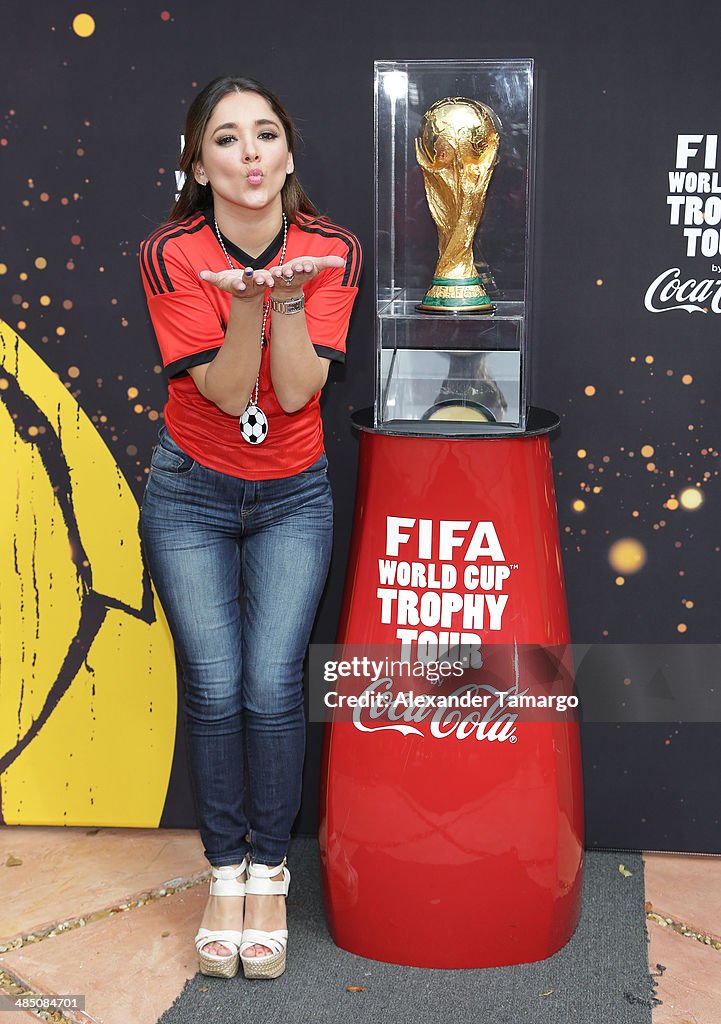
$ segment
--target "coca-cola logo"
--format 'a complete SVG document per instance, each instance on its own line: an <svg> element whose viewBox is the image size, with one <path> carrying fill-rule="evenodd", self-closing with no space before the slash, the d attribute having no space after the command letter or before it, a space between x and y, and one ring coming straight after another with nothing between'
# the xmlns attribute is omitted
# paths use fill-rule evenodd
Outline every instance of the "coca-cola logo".
<svg viewBox="0 0 721 1024"><path fill-rule="evenodd" d="M453 738L457 740L473 738L480 741L517 743L516 724L519 715L502 706L511 695L527 695L528 689L520 690L518 683L508 690L499 690L490 684L466 683L442 699L437 695L418 694L412 697L404 691L395 691L392 677L382 677L374 680L363 690L352 717L353 725L361 732L397 731L404 736L411 735L425 736L425 731L418 727L418 723L427 722L427 734L435 739Z"/></svg>
<svg viewBox="0 0 721 1024"><path fill-rule="evenodd" d="M698 279L690 278L685 281L681 280L681 270L676 266L663 272L651 283L645 295L644 304L647 310L654 313L659 313L675 309L678 310L721 313L721 279ZM714 270L719 269L714 265Z"/></svg>

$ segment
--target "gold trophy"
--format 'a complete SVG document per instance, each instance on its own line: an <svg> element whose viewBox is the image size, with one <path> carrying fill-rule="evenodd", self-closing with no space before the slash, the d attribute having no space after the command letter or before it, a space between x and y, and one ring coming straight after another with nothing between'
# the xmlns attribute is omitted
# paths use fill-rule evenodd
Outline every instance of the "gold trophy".
<svg viewBox="0 0 721 1024"><path fill-rule="evenodd" d="M460 97L438 99L426 112L416 142L416 157L423 173L427 202L438 231L439 257L430 288L417 309L423 312L438 314L476 313L487 314L495 310L484 287L473 258L473 240L484 210L487 191L498 154L501 126L497 115L487 106L477 101Z"/></svg>

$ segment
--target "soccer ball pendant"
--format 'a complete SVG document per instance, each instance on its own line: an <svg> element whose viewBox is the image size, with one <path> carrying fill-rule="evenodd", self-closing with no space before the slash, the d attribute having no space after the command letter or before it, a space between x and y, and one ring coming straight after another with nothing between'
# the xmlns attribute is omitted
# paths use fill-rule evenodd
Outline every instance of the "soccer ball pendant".
<svg viewBox="0 0 721 1024"><path fill-rule="evenodd" d="M260 408L251 403L246 409L240 418L239 422L241 435L246 442L255 445L262 443L265 439L268 433L268 422L266 417Z"/></svg>

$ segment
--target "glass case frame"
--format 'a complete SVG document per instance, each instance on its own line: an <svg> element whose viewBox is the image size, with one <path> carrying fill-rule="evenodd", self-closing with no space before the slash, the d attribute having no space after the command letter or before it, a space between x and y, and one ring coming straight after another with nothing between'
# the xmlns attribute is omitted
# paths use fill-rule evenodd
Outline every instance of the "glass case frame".
<svg viewBox="0 0 721 1024"><path fill-rule="evenodd" d="M527 425L529 376L528 341L530 312L534 168L534 62L530 59L502 61L375 61L375 386L374 425L393 432L459 436L522 432ZM423 175L416 158L415 142L425 111L439 98L465 97L490 107L501 123L501 141L481 220L473 244L473 258L493 304L493 313L457 311L444 315L425 313L417 309L431 281L439 249L438 236L424 193ZM424 410L450 404L457 393L472 410L476 405L490 414L486 421L428 418Z"/></svg>

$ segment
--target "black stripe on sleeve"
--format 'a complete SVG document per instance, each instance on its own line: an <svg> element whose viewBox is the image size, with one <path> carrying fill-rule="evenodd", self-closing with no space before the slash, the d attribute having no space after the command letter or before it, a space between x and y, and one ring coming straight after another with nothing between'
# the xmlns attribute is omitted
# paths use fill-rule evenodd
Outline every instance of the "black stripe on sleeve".
<svg viewBox="0 0 721 1024"><path fill-rule="evenodd" d="M158 232L148 240L146 248L146 260L157 288L154 294L172 293L175 289L164 260L163 250L167 242L174 238L189 234L193 234L205 228L207 223L204 217L200 215L201 219L197 220L199 214L195 214L192 219L178 223Z"/></svg>
<svg viewBox="0 0 721 1024"><path fill-rule="evenodd" d="M192 223L194 217L178 222L164 225L153 233L141 243L140 254L141 267L144 273L153 295L159 294L162 290L160 278L152 262L151 251L153 245L164 235L179 228Z"/></svg>
<svg viewBox="0 0 721 1024"><path fill-rule="evenodd" d="M319 235L323 237L340 239L347 246L349 255L342 282L343 286L357 287L362 261L362 255L359 241L353 233L330 223L319 222L312 224L297 224L302 231Z"/></svg>
<svg viewBox="0 0 721 1024"><path fill-rule="evenodd" d="M165 366L165 371L168 378L172 378L188 376L187 368L205 364L211 362L219 351L221 346L217 346L173 361Z"/></svg>
<svg viewBox="0 0 721 1024"><path fill-rule="evenodd" d="M326 358L336 362L343 363L345 362L345 353L333 348L321 345L314 345L313 346L318 356Z"/></svg>
<svg viewBox="0 0 721 1024"><path fill-rule="evenodd" d="M147 247L148 243L147 240L141 243L139 253L141 272L147 283L152 295L157 295L157 290L154 281L150 273L147 261Z"/></svg>

